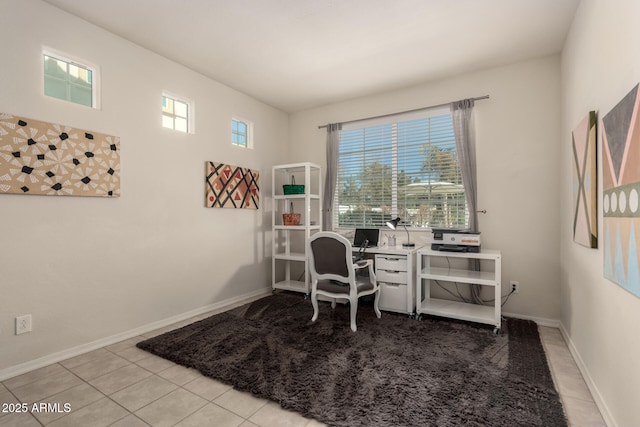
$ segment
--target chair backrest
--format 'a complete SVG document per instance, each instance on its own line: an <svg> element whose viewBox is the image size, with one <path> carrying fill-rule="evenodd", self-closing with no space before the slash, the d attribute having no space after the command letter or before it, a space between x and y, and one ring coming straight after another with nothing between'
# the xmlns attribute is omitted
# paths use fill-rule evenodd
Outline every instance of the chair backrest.
<svg viewBox="0 0 640 427"><path fill-rule="evenodd" d="M310 268L312 274L323 275L333 275L347 279L354 275L352 263L352 250L351 243L345 237L333 232L319 232L311 236L309 244L310 246Z"/></svg>

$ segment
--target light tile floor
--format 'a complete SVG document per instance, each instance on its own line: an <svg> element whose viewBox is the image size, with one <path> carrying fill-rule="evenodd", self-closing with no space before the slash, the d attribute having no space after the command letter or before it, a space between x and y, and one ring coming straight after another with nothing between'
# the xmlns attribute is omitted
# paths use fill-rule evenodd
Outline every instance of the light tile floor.
<svg viewBox="0 0 640 427"><path fill-rule="evenodd" d="M606 423L597 407L576 363L559 329L539 326L539 332L556 388L560 395L567 418L571 427L606 427Z"/></svg>
<svg viewBox="0 0 640 427"><path fill-rule="evenodd" d="M283 427L315 427L323 424L282 409L276 404L235 390L229 386L203 376L194 370L185 368L136 348L136 342L201 319L214 313L208 314L106 347L3 381L0 385L0 402L4 409L15 409L22 401L30 404L27 412L0 413L0 427L50 426L55 427L98 427L103 426L126 427L150 426ZM571 426L606 426L558 329L540 327L541 336L557 388L560 393ZM31 405L35 402L46 402L50 407L35 412Z"/></svg>

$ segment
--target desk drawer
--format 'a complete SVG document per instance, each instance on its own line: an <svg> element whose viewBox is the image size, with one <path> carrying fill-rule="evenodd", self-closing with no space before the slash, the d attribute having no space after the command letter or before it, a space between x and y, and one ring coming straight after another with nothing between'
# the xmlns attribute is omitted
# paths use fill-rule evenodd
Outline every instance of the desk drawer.
<svg viewBox="0 0 640 427"><path fill-rule="evenodd" d="M377 281L381 282L385 282L399 284L408 284L407 277L407 271L398 271L380 270L378 267L376 270L376 275Z"/></svg>
<svg viewBox="0 0 640 427"><path fill-rule="evenodd" d="M407 284L398 284L382 282L378 282L380 289L379 309L384 310L405 313L411 312L407 306Z"/></svg>
<svg viewBox="0 0 640 427"><path fill-rule="evenodd" d="M406 256L376 255L375 261L376 265L376 269L381 270L403 271L407 272L407 260Z"/></svg>

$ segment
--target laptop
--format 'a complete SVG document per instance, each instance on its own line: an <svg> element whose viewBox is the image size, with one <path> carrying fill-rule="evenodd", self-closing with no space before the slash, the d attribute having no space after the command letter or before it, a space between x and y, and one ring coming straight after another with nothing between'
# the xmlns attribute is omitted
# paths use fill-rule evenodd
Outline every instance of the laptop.
<svg viewBox="0 0 640 427"><path fill-rule="evenodd" d="M363 247L365 241L367 242L366 247L370 248L378 246L380 230L376 228L356 228L354 237L353 246L355 248Z"/></svg>

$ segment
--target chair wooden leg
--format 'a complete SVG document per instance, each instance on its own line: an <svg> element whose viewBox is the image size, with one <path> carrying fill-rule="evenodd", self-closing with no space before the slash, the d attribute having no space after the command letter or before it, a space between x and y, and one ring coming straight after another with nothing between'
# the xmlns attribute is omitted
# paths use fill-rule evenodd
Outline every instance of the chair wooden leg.
<svg viewBox="0 0 640 427"><path fill-rule="evenodd" d="M350 301L350 326L352 331L355 332L357 331L356 321L356 317L358 306L358 301L357 299L354 301Z"/></svg>
<svg viewBox="0 0 640 427"><path fill-rule="evenodd" d="M334 310L336 306L336 300L334 297L331 301L331 309Z"/></svg>
<svg viewBox="0 0 640 427"><path fill-rule="evenodd" d="M317 294L312 294L311 299L312 304L314 311L313 316L311 320L314 322L317 320L319 312L318 307L318 303Z"/></svg>
<svg viewBox="0 0 640 427"><path fill-rule="evenodd" d="M375 293L374 304L374 310L377 317L377 318L381 318L381 313L378 306L380 294L380 290L378 289L379 290Z"/></svg>

